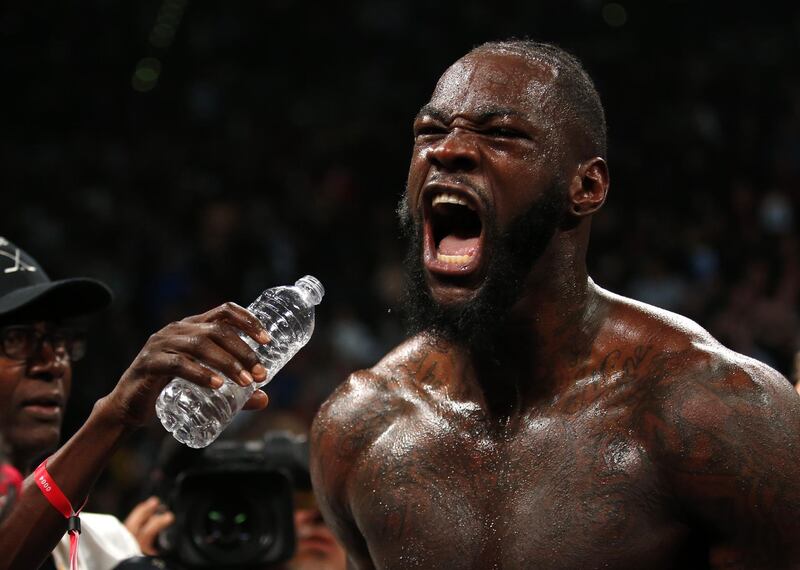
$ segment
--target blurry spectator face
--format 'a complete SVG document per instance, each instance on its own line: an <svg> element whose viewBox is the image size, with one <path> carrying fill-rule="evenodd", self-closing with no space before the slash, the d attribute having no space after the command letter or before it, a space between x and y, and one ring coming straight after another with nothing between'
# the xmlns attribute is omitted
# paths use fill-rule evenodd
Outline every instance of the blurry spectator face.
<svg viewBox="0 0 800 570"><path fill-rule="evenodd" d="M60 331L53 325L40 322L34 324L5 326L0 328L0 428L14 460L20 469L27 469L29 465L19 465L19 461L32 461L36 456L56 447L59 441L65 406L71 386L71 362L69 352L71 348Z"/></svg>
<svg viewBox="0 0 800 570"><path fill-rule="evenodd" d="M319 510L313 503L313 497L310 493L296 493L296 501L298 505L294 516L296 536L297 541L295 554L286 565L286 570L346 570L346 554L344 549L334 536L325 523ZM308 497L297 497L297 495L308 495Z"/></svg>

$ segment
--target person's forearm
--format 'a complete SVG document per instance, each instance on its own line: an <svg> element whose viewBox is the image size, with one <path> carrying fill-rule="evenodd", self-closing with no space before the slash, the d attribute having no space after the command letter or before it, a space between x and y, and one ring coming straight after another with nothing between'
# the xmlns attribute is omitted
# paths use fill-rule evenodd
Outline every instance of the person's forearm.
<svg viewBox="0 0 800 570"><path fill-rule="evenodd" d="M47 470L69 500L74 508L80 508L96 480L105 467L116 448L131 429L116 421L104 404L104 400L99 400L85 423L71 439L52 455L48 461ZM12 511L0 524L0 569L25 569L38 568L65 533L67 520L45 499L31 475L25 481L22 492Z"/></svg>

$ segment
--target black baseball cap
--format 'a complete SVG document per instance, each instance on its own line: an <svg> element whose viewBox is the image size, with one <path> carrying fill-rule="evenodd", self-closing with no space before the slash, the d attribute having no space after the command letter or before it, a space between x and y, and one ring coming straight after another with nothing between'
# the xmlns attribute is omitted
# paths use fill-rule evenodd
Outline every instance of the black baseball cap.
<svg viewBox="0 0 800 570"><path fill-rule="evenodd" d="M112 299L112 293L106 285L98 280L87 278L75 278L52 281L34 258L8 240L0 236L0 322L12 320L45 320L49 321L72 318L91 314L109 305Z"/></svg>

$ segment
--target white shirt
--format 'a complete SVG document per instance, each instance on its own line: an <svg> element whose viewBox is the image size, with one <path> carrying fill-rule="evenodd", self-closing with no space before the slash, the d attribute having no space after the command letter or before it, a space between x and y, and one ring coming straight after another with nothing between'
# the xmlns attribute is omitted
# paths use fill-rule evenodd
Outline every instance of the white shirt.
<svg viewBox="0 0 800 570"><path fill-rule="evenodd" d="M115 516L92 513L80 513L81 532L79 542L78 562L80 570L112 570L119 562L134 556L143 556L136 539ZM69 534L67 533L61 540L52 553L57 570L69 570Z"/></svg>

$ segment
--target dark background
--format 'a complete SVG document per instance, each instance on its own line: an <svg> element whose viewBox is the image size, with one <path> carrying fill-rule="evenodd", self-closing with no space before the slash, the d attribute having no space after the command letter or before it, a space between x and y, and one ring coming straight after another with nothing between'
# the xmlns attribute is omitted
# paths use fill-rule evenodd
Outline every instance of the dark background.
<svg viewBox="0 0 800 570"><path fill-rule="evenodd" d="M596 218L589 264L599 285L693 317L730 347L763 360L789 376L800 333L798 306L800 275L797 226L800 203L800 10L777 2L605 1L451 2L382 0L315 3L290 1L88 0L81 2L14 2L0 8L0 91L1 234L33 253L55 278L87 274L107 281L117 294L113 308L92 321L90 356L78 365L66 428L68 436L85 418L95 400L109 391L150 334L170 321L233 300L245 305L267 286L290 283L307 272L320 278L327 288L312 343L270 384L271 411L242 417L231 430L254 436L267 426L306 426L318 405L351 370L371 364L403 336L397 315L403 245L399 239L393 210L403 190L412 141L411 120L448 64L484 40L526 36L556 43L578 55L596 81L608 114L612 187L608 204ZM164 432L157 425L133 438L117 455L88 507L123 514L137 497Z"/></svg>

